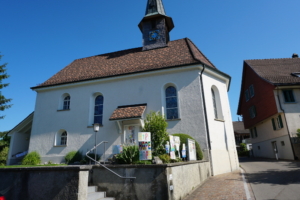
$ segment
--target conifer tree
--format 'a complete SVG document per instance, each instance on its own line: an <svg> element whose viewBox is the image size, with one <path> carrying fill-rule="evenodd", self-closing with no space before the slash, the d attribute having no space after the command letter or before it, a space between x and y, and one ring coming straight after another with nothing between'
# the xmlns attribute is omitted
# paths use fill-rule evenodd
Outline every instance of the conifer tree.
<svg viewBox="0 0 300 200"><path fill-rule="evenodd" d="M7 99L2 95L1 91L3 88L8 86L10 84L8 83L2 83L2 79L3 80L9 77L9 75L7 75L6 71L6 67L7 63L3 63L5 64L0 65L0 111L4 111L6 109L11 107L13 105L9 104L8 104L11 100L12 99ZM2 119L5 117L0 115L0 119ZM1 62L2 55L0 55L0 60Z"/></svg>

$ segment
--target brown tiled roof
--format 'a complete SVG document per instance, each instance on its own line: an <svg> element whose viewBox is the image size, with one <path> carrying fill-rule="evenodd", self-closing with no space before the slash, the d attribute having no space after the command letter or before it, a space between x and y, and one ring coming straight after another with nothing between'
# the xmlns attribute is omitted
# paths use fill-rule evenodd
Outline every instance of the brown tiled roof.
<svg viewBox="0 0 300 200"><path fill-rule="evenodd" d="M114 111L109 120L117 120L133 118L141 118L146 108L146 104L137 104L139 105L134 105L120 106L115 110Z"/></svg>
<svg viewBox="0 0 300 200"><path fill-rule="evenodd" d="M169 42L167 47L150 50L146 51L142 51L142 48L137 48L114 52L80 59L74 61L49 79L43 83L31 89L56 85L102 78L129 74L176 67L186 65L201 63L213 68L216 68L188 38L181 39Z"/></svg>
<svg viewBox="0 0 300 200"><path fill-rule="evenodd" d="M245 129L244 126L244 125L243 121L234 121L233 123L234 133L243 134L248 134L250 133L249 129Z"/></svg>
<svg viewBox="0 0 300 200"><path fill-rule="evenodd" d="M245 60L245 64L246 62L258 75L271 83L275 85L283 85L300 84L300 77L298 77L291 75L291 73L298 72L300 72L300 58L284 58L280 59L272 59L250 60Z"/></svg>

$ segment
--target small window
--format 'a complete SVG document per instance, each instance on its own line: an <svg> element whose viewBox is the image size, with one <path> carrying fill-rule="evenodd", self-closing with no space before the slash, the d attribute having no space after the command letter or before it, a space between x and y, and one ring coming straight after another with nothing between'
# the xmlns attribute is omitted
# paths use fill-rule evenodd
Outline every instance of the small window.
<svg viewBox="0 0 300 200"><path fill-rule="evenodd" d="M281 115L277 116L279 117L273 118L272 119L273 130L278 130L282 128L283 128L283 124L282 120Z"/></svg>
<svg viewBox="0 0 300 200"><path fill-rule="evenodd" d="M70 108L70 96L66 96L64 99L63 106L63 110L69 110Z"/></svg>
<svg viewBox="0 0 300 200"><path fill-rule="evenodd" d="M294 95L293 96L293 91L291 90L283 90L283 93L285 102L290 103L291 102L295 102Z"/></svg>
<svg viewBox="0 0 300 200"><path fill-rule="evenodd" d="M65 130L61 135L61 141L60 145L66 145L67 143L67 133Z"/></svg>
<svg viewBox="0 0 300 200"><path fill-rule="evenodd" d="M95 99L94 114L94 123L100 123L98 124L102 125L103 117L103 103L104 99L102 95L98 95Z"/></svg>
<svg viewBox="0 0 300 200"><path fill-rule="evenodd" d="M249 88L250 96L251 98L254 97L254 88L252 84Z"/></svg>
<svg viewBox="0 0 300 200"><path fill-rule="evenodd" d="M250 132L251 138L254 138L258 137L257 131L256 127L252 128L251 127Z"/></svg>
<svg viewBox="0 0 300 200"><path fill-rule="evenodd" d="M213 105L214 109L214 113L215 119L218 119L218 114L217 110L216 99L215 94L213 89L211 89L212 97Z"/></svg>
<svg viewBox="0 0 300 200"><path fill-rule="evenodd" d="M166 115L167 119L178 119L178 108L177 95L177 91L175 87L171 86L170 86L165 89L166 100Z"/></svg>
<svg viewBox="0 0 300 200"><path fill-rule="evenodd" d="M246 89L245 93L246 103L249 99L249 93L248 89Z"/></svg>
<svg viewBox="0 0 300 200"><path fill-rule="evenodd" d="M255 106L251 106L249 109L250 118L252 119L256 117L257 115Z"/></svg>
<svg viewBox="0 0 300 200"><path fill-rule="evenodd" d="M285 145L284 141L281 141L281 145L284 146L285 146Z"/></svg>

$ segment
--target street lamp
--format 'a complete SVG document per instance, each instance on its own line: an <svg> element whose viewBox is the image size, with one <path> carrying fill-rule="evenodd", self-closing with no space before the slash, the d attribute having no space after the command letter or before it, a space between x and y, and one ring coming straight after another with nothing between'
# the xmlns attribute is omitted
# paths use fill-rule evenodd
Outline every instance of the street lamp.
<svg viewBox="0 0 300 200"><path fill-rule="evenodd" d="M95 163L96 165L96 161L97 149L96 147L97 143L97 132L99 131L100 125L99 123L95 123L94 125L93 123L93 126L95 134Z"/></svg>

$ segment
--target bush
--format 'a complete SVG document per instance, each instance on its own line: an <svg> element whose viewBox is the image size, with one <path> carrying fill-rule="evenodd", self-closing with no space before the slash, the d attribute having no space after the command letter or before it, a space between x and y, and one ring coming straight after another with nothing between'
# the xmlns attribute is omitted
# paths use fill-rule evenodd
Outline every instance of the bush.
<svg viewBox="0 0 300 200"><path fill-rule="evenodd" d="M162 154L164 155L159 155L159 157L162 161L164 163L170 163L171 161L170 156L167 154Z"/></svg>
<svg viewBox="0 0 300 200"><path fill-rule="evenodd" d="M4 147L1 151L0 149L0 166L5 166L6 164L6 162L8 154L9 148L8 147Z"/></svg>
<svg viewBox="0 0 300 200"><path fill-rule="evenodd" d="M90 161L95 162L89 158L85 155L84 160L79 161L82 163L88 163ZM94 153L90 153L87 155L93 159L95 159L95 154ZM96 160L99 161L100 160L100 156L97 154L96 155Z"/></svg>
<svg viewBox="0 0 300 200"><path fill-rule="evenodd" d="M242 152L247 151L247 145L243 143L240 143L240 151Z"/></svg>
<svg viewBox="0 0 300 200"><path fill-rule="evenodd" d="M188 138L191 139L195 140L196 152L197 161L198 160L202 160L203 158L203 154L199 144L194 138L189 135L181 133L178 133L174 134L171 135L175 136L179 136L180 138L180 144L181 142L180 149L180 154L182 150L182 144L185 143L185 145ZM186 147L187 148L187 144ZM185 150L187 151L189 150Z"/></svg>
<svg viewBox="0 0 300 200"><path fill-rule="evenodd" d="M167 127L168 125L163 115L160 114L160 112L156 112L158 113L152 111L146 116L145 123L143 130L145 132L151 132L151 136L152 154L153 156L157 156L160 155L165 154L165 149L164 145L165 143L168 139Z"/></svg>
<svg viewBox="0 0 300 200"><path fill-rule="evenodd" d="M247 145L243 143L240 143L240 150L238 152L238 156L249 156L249 152L247 148Z"/></svg>
<svg viewBox="0 0 300 200"><path fill-rule="evenodd" d="M65 161L67 165L68 164L76 162L80 162L82 160L82 156L81 152L77 151L73 151L69 152L65 157Z"/></svg>
<svg viewBox="0 0 300 200"><path fill-rule="evenodd" d="M35 151L28 153L22 160L22 165L39 165L41 163L41 159L39 153Z"/></svg>
<svg viewBox="0 0 300 200"><path fill-rule="evenodd" d="M135 145L124 145L123 147L123 151L120 153L116 155L117 162L120 164L131 164L135 162L139 161L139 147Z"/></svg>

